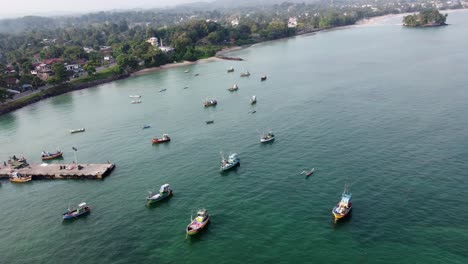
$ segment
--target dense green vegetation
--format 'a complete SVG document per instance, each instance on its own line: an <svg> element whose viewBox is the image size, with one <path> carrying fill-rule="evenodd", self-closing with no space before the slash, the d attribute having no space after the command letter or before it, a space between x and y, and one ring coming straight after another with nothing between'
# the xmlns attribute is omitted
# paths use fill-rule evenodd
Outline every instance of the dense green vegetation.
<svg viewBox="0 0 468 264"><path fill-rule="evenodd" d="M413 27L432 26L437 26L446 25L446 19L448 15L446 13L445 15L440 13L437 9L427 9L422 11L418 14L410 15L406 16L403 18L403 22L405 26Z"/></svg>

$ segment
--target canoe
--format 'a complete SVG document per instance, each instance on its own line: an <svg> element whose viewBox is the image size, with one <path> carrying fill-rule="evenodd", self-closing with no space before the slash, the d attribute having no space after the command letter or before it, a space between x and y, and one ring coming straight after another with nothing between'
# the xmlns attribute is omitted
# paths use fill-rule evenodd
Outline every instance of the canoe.
<svg viewBox="0 0 468 264"><path fill-rule="evenodd" d="M28 182L32 180L32 177L30 176L24 176L20 177L14 177L10 178L10 182L19 183L23 183Z"/></svg>

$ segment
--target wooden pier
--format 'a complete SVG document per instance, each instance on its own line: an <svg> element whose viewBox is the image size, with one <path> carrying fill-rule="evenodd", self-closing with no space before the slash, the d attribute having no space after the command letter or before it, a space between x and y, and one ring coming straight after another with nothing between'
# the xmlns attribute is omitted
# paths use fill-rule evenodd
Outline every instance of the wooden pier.
<svg viewBox="0 0 468 264"><path fill-rule="evenodd" d="M50 164L42 163L44 164L30 164L26 167L18 169L14 169L8 163L6 167L4 164L0 164L0 178L9 178L11 172L15 171L24 176L32 176L32 180L45 179L101 179L110 174L116 165L111 163L101 164Z"/></svg>

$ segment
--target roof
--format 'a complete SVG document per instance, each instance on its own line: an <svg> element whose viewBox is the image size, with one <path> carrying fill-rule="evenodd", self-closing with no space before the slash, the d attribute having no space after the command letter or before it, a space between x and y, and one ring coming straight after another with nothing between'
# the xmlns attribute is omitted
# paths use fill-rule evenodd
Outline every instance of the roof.
<svg viewBox="0 0 468 264"><path fill-rule="evenodd" d="M54 58L50 59L44 60L44 64L48 64L48 65L60 62L63 60L60 58Z"/></svg>
<svg viewBox="0 0 468 264"><path fill-rule="evenodd" d="M87 203L83 202L78 205L79 207L83 207L87 205L85 204Z"/></svg>

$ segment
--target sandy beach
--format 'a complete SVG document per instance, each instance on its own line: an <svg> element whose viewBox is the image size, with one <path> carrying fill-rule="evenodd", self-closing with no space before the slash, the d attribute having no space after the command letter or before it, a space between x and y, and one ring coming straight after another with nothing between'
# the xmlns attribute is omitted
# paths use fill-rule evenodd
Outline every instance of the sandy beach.
<svg viewBox="0 0 468 264"><path fill-rule="evenodd" d="M157 67L148 68L140 70L131 74L131 76L137 76L155 72L168 69L180 67L189 65L198 64L215 61L221 59L219 59L215 57L209 57L211 58L201 59L193 62L189 61L187 61L171 63Z"/></svg>

